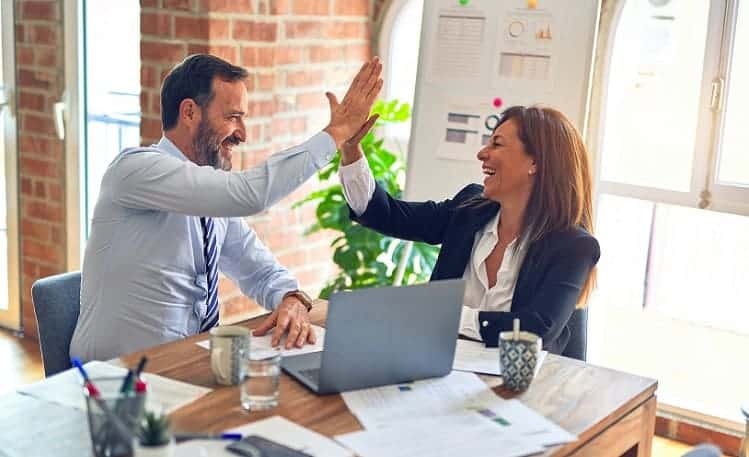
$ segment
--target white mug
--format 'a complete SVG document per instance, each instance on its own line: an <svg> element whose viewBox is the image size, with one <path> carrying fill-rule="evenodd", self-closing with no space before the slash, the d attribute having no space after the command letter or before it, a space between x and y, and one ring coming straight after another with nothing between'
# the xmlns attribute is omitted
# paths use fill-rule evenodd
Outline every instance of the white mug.
<svg viewBox="0 0 749 457"><path fill-rule="evenodd" d="M238 326L218 326L210 329L210 357L211 369L217 383L225 385L238 385L242 380L242 352L249 351L250 339L250 332L247 328Z"/></svg>

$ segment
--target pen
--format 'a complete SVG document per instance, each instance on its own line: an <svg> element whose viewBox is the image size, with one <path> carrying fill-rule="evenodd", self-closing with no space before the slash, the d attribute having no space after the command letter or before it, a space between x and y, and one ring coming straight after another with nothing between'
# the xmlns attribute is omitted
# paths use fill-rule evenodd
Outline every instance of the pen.
<svg viewBox="0 0 749 457"><path fill-rule="evenodd" d="M139 377L147 362L147 358L146 356L142 356L138 364L135 373L135 377Z"/></svg>
<svg viewBox="0 0 749 457"><path fill-rule="evenodd" d="M121 393L125 393L129 391L131 388L134 373L132 370L128 370L128 372L126 376L123 381L120 391Z"/></svg>
<svg viewBox="0 0 749 457"><path fill-rule="evenodd" d="M242 434L238 433L225 433L217 434L195 433L175 433L174 435L176 443L179 443L183 441L199 439L204 440L231 440L236 441L242 439Z"/></svg>
<svg viewBox="0 0 749 457"><path fill-rule="evenodd" d="M82 376L84 381L84 385L89 393L93 398L98 399L99 397L99 392L98 390L91 381L80 360L76 357L71 359L72 364L77 368L79 372Z"/></svg>
<svg viewBox="0 0 749 457"><path fill-rule="evenodd" d="M142 380L140 376L148 360L146 356L142 356L139 362L135 371L135 393L142 393L146 392L146 383Z"/></svg>

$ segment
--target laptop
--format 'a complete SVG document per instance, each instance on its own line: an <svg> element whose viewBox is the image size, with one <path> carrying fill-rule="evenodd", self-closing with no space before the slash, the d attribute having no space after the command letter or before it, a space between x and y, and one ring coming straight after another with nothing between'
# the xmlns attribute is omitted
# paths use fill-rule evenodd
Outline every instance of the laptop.
<svg viewBox="0 0 749 457"><path fill-rule="evenodd" d="M461 279L453 279L412 286L372 288L334 293L329 299L324 351L282 358L282 369L314 392L322 395L447 375L452 369L464 292L465 282Z"/></svg>

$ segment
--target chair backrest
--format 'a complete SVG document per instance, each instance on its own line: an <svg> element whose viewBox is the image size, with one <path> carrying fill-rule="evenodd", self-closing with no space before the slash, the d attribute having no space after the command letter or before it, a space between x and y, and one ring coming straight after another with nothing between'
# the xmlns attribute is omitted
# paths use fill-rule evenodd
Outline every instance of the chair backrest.
<svg viewBox="0 0 749 457"><path fill-rule="evenodd" d="M36 317L43 363L46 376L50 376L71 367L69 353L70 343L78 320L80 308L80 291L81 273L77 271L39 279L32 285L31 294Z"/></svg>
<svg viewBox="0 0 749 457"><path fill-rule="evenodd" d="M571 334L569 341L561 355L583 361L586 361L587 351L587 334L588 312L588 308L581 308L574 311L570 319L568 324Z"/></svg>

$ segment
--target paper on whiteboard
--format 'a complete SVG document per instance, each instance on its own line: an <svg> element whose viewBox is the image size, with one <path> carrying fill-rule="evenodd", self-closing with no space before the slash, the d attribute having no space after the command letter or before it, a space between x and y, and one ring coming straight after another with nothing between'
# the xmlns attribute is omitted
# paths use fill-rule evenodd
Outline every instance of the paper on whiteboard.
<svg viewBox="0 0 749 457"><path fill-rule="evenodd" d="M467 81L472 80L478 81L481 77L482 60L482 51L486 34L487 17L485 12L474 4L467 7L439 8L435 18L433 44L430 48L430 57L431 61L428 67L428 79L434 82L457 80ZM453 5L454 1L444 2Z"/></svg>
<svg viewBox="0 0 749 457"><path fill-rule="evenodd" d="M437 158L475 162L478 174L480 167L476 155L482 146L491 140L492 131L486 127L486 120L489 115L498 115L499 111L492 106L492 100L487 97L456 97L447 98L442 111L442 118L440 128L438 132L440 139L436 154Z"/></svg>

